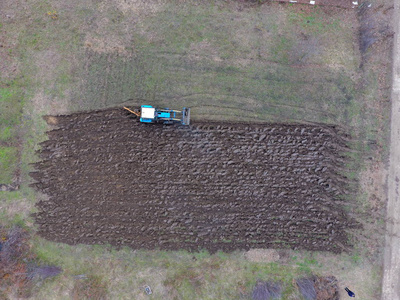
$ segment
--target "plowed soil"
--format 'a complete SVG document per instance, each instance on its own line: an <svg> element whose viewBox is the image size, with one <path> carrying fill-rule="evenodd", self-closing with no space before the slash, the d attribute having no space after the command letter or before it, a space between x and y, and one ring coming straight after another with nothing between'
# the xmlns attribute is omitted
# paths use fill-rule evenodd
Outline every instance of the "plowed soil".
<svg viewBox="0 0 400 300"><path fill-rule="evenodd" d="M39 211L36 215L39 233L47 239L70 244L84 243L88 244L107 243L119 246L126 245L134 248L175 250L180 249L196 250L200 249L232 251L237 249L289 247L295 249L322 250L340 252L350 247L346 230L358 226L342 209L343 201L339 196L346 193L347 181L342 175L347 137L334 126L318 125L222 123L196 122L191 127L141 124L121 108L62 116L48 117L47 121L58 128L48 132L49 140L42 143L39 153L42 160L36 164L37 172L30 174L37 181L34 185L49 197L48 201L42 201L37 204Z"/></svg>

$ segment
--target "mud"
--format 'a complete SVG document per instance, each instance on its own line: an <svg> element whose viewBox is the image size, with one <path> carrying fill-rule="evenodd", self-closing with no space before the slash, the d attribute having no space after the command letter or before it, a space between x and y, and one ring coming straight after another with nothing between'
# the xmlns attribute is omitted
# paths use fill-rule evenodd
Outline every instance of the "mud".
<svg viewBox="0 0 400 300"><path fill-rule="evenodd" d="M49 200L37 203L39 211L35 216L41 235L47 239L70 244L84 243L89 244L108 243L112 245L144 249L191 250L206 249L211 252L256 248L284 248L331 251L337 253L350 248L346 231L358 226L342 208L344 204L341 195L347 193L347 179L340 174L344 169L347 136L335 127L320 125L260 124L195 122L191 127L142 124L122 109L104 110L49 118L49 122L58 127L48 133L49 140L42 143L39 153L41 161L35 164L37 171L30 174L37 182L33 185L48 196Z"/></svg>

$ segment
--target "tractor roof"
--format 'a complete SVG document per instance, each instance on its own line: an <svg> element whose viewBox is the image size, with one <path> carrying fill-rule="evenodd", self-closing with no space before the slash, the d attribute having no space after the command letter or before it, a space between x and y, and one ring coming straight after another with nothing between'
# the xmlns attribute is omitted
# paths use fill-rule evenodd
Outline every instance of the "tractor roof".
<svg viewBox="0 0 400 300"><path fill-rule="evenodd" d="M155 108L151 107L147 107L143 106L141 108L141 118L148 119L154 119L155 117Z"/></svg>

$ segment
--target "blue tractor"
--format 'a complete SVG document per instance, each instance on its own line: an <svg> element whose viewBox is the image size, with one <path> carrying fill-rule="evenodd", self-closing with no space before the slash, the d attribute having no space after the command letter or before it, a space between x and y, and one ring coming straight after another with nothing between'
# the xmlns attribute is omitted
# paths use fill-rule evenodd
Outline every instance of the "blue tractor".
<svg viewBox="0 0 400 300"><path fill-rule="evenodd" d="M179 123L183 125L190 125L190 108L184 107L182 111L169 109L168 108L162 109L158 109L153 107L149 105L141 105L140 112L132 110L126 107L123 108L134 114L140 118L140 122L147 123L155 123L170 124Z"/></svg>

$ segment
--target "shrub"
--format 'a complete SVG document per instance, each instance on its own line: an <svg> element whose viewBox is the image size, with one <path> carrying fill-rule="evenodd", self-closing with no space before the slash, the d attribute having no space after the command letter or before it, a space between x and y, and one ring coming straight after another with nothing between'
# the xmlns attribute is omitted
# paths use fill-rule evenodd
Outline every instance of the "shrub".
<svg viewBox="0 0 400 300"><path fill-rule="evenodd" d="M4 294L8 294L11 291L16 291L19 297L27 297L30 293L30 285L27 276L27 269L25 261L30 258L29 251L29 247L27 243L28 234L20 227L15 227L7 231L3 228L0 228L1 241L0 262L0 288Z"/></svg>
<svg viewBox="0 0 400 300"><path fill-rule="evenodd" d="M315 297L317 297L314 285L314 278L300 278L302 279L297 279L296 282L301 294L304 298L306 300L313 300L318 299Z"/></svg>
<svg viewBox="0 0 400 300"><path fill-rule="evenodd" d="M262 300L277 299L281 299L281 295L282 289L280 284L268 281L264 282L259 280L253 290L252 297L253 300Z"/></svg>
<svg viewBox="0 0 400 300"><path fill-rule="evenodd" d="M62 269L56 266L47 266L49 265L40 266L32 265L28 273L28 278L31 279L38 279L42 280L56 276L63 271L62 270Z"/></svg>
<svg viewBox="0 0 400 300"><path fill-rule="evenodd" d="M8 299L9 293L17 294L18 298L23 298L28 297L32 294L33 282L34 279L44 280L44 279L58 275L62 270L55 266L38 266L35 261L37 257L31 253L28 241L30 236L26 230L18 226L8 229L0 226L0 299Z"/></svg>

